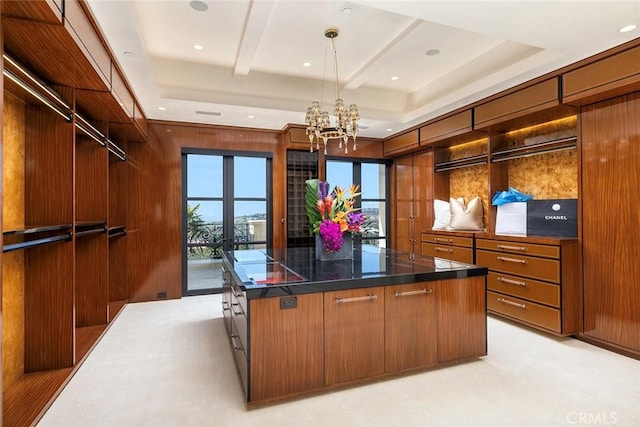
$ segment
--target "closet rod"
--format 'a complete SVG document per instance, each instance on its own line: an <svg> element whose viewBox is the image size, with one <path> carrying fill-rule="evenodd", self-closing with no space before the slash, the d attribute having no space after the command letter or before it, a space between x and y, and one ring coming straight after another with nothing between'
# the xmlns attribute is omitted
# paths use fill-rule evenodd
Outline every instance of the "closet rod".
<svg viewBox="0 0 640 427"><path fill-rule="evenodd" d="M496 158L492 158L491 162L494 163L516 159L530 157L542 154L575 149L577 145L573 144L574 145L564 145L559 147L551 148L530 153L520 154Z"/></svg>
<svg viewBox="0 0 640 427"><path fill-rule="evenodd" d="M111 140L107 139L107 144L108 150L122 161L126 161L127 157L125 152L119 147L114 143Z"/></svg>
<svg viewBox="0 0 640 427"><path fill-rule="evenodd" d="M71 106L69 105L55 92L42 83L35 77L25 68L6 54L3 55L4 60L8 62L38 87L45 92L57 102L61 105L68 110L71 110Z"/></svg>
<svg viewBox="0 0 640 427"><path fill-rule="evenodd" d="M12 244L3 245L3 253L4 253L16 250L29 248L39 246L50 243L65 240L71 240L71 234L67 232L67 234L38 239Z"/></svg>
<svg viewBox="0 0 640 427"><path fill-rule="evenodd" d="M65 112L58 106L44 96L38 92L8 69L4 68L3 70L3 74L23 89L25 90L40 101L45 105L61 116L67 121L71 121L72 116L71 112Z"/></svg>
<svg viewBox="0 0 640 427"><path fill-rule="evenodd" d="M98 142L102 147L106 147L105 136L86 120L82 116L76 113L74 115L76 119L75 126L88 136Z"/></svg>

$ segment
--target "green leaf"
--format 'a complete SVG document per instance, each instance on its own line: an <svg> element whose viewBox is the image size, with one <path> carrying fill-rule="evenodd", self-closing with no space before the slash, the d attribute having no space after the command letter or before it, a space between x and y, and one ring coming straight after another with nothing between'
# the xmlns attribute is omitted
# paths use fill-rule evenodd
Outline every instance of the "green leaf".
<svg viewBox="0 0 640 427"><path fill-rule="evenodd" d="M309 219L310 225L313 231L317 232L318 227L322 219L319 211L317 207L318 197L318 179L305 180L306 184L306 189L305 200L306 212Z"/></svg>

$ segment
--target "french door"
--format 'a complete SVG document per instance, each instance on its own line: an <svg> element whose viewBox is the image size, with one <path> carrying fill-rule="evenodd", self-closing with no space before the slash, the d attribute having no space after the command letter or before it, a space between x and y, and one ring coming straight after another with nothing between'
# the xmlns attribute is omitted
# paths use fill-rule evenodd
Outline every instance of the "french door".
<svg viewBox="0 0 640 427"><path fill-rule="evenodd" d="M183 192L183 296L222 292L221 275L222 252L229 250L260 248L265 248L271 245L271 153L233 152L213 150L183 149L182 158Z"/></svg>

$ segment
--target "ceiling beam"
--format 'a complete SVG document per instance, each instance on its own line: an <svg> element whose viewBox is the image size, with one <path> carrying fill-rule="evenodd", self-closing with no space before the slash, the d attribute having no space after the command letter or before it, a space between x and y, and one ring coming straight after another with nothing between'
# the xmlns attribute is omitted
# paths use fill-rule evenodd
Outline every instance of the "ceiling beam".
<svg viewBox="0 0 640 427"><path fill-rule="evenodd" d="M250 70L261 39L267 26L268 21L274 6L276 0L251 0L245 23L241 40L239 45L233 72L234 75L248 75Z"/></svg>

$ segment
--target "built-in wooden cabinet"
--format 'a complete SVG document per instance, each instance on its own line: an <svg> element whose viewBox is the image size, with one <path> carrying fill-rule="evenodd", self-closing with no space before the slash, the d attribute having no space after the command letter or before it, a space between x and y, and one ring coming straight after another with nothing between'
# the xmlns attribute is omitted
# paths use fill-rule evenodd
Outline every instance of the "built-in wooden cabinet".
<svg viewBox="0 0 640 427"><path fill-rule="evenodd" d="M487 278L487 303L489 312L559 335L573 335L580 332L582 325L582 307L579 271L578 239L562 238L487 236L476 240L476 263L489 267L489 274Z"/></svg>
<svg viewBox="0 0 640 427"><path fill-rule="evenodd" d="M582 338L640 357L640 289L637 278L640 273L640 265L637 261L638 243L640 239L640 204L637 197L637 190L640 186L640 96L640 92L584 107L580 115L581 138L582 234L582 259L584 283L584 331Z"/></svg>
<svg viewBox="0 0 640 427"><path fill-rule="evenodd" d="M421 255L436 257L472 264L474 263L474 233L470 232L447 231L439 230L435 230L428 232L423 232L421 236Z"/></svg>
<svg viewBox="0 0 640 427"><path fill-rule="evenodd" d="M385 156L392 156L413 151L420 146L419 130L418 129L399 135L384 141L383 146L383 152Z"/></svg>
<svg viewBox="0 0 640 427"><path fill-rule="evenodd" d="M318 179L318 152L287 150L287 161L286 176L287 194L286 198L287 208L287 247L308 246L314 244L314 236L310 228L308 218L306 212L306 181L310 179Z"/></svg>
<svg viewBox="0 0 640 427"><path fill-rule="evenodd" d="M416 153L399 157L394 160L393 186L395 190L395 209L394 248L403 251L411 253L420 252L420 236L422 232L431 228L433 224L433 189L432 185L433 167L433 153L430 149Z"/></svg>

